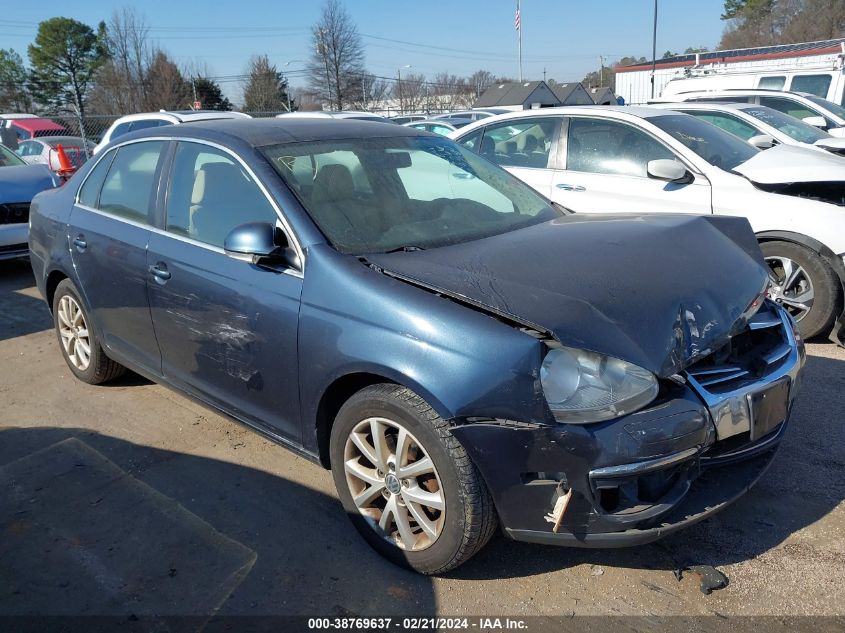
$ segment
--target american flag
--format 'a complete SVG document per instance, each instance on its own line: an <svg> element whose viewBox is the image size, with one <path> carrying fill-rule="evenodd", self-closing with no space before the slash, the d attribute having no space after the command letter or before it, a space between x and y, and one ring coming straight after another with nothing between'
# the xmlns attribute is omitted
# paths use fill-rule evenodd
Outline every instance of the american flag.
<svg viewBox="0 0 845 633"><path fill-rule="evenodd" d="M518 31L520 30L520 11L519 4L517 4L517 7L515 15L515 30Z"/></svg>

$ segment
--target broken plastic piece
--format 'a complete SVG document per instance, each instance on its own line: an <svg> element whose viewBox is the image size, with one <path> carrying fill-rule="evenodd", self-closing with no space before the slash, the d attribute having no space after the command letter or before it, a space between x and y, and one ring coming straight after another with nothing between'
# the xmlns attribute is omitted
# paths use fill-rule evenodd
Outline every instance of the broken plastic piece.
<svg viewBox="0 0 845 633"><path fill-rule="evenodd" d="M726 587L729 583L727 576L722 572L710 565L693 565L677 569L673 572L677 580L681 582L684 572L691 572L697 574L700 578L701 583L700 588L701 592L708 596L713 591Z"/></svg>
<svg viewBox="0 0 845 633"><path fill-rule="evenodd" d="M557 533L558 532L567 509L572 496L572 489L569 489L568 491L557 499L552 514L554 521L553 533Z"/></svg>

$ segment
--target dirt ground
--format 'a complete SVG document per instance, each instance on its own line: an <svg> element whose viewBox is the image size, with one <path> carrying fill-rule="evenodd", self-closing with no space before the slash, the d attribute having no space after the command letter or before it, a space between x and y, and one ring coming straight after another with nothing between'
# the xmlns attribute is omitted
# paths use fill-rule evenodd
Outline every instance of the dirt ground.
<svg viewBox="0 0 845 633"><path fill-rule="evenodd" d="M329 473L243 427L167 389L131 375L112 385L92 387L75 380L62 360L48 310L35 290L28 262L0 262L0 578L0 614L123 614L130 604L138 612L202 615L306 614L311 615L618 615L641 616L682 615L845 615L845 352L828 342L811 343L802 388L789 431L772 468L749 495L718 516L655 544L627 550L589 551L518 544L499 536L469 563L445 578L424 578L389 565L372 552L355 533L338 503ZM695 575L677 582L671 570L686 564L714 564L731 579L728 587L708 595L701 594Z"/></svg>

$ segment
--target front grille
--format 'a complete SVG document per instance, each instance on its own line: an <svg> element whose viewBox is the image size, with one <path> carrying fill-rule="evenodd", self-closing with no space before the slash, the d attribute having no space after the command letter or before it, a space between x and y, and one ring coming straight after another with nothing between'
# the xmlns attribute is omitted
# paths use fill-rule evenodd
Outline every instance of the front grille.
<svg viewBox="0 0 845 633"><path fill-rule="evenodd" d="M0 225L11 224L28 223L29 217L30 203L7 203L5 204L0 204Z"/></svg>
<svg viewBox="0 0 845 633"><path fill-rule="evenodd" d="M686 370L686 374L695 381L696 386L712 394L728 393L752 384L776 370L789 356L791 348L782 319L769 304L765 304L750 321L746 329L735 336L726 345L700 360Z"/></svg>

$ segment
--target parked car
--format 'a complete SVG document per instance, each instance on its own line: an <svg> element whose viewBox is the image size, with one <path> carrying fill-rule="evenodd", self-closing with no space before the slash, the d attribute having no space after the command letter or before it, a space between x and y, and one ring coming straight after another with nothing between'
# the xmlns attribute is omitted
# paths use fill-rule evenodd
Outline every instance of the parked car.
<svg viewBox="0 0 845 633"><path fill-rule="evenodd" d="M16 152L24 161L30 164L45 164L54 172L60 171L61 167L58 159L57 148L60 144L72 167L78 168L92 155L95 144L91 141L73 136L48 136L27 140L20 143Z"/></svg>
<svg viewBox="0 0 845 633"><path fill-rule="evenodd" d="M761 149L767 149L777 144L791 145L839 154L845 154L845 138L837 138L824 131L779 111L765 106L743 103L722 103L718 102L696 103L660 103L653 106L691 115L713 124Z"/></svg>
<svg viewBox="0 0 845 633"><path fill-rule="evenodd" d="M830 333L839 343L844 339L842 303L845 280L845 174L840 157L823 152L783 145L762 152L716 126L692 116L655 108L608 106L574 106L512 113L477 122L452 134L456 141L502 166L556 202L575 211L588 213L651 212L677 212L744 216L750 221L771 269L771 296L789 309L806 337Z"/></svg>
<svg viewBox="0 0 845 633"><path fill-rule="evenodd" d="M415 114L411 115L402 115L389 117L389 120L394 123L402 125L406 124L410 122L419 121L427 119L429 115L421 114Z"/></svg>
<svg viewBox="0 0 845 633"><path fill-rule="evenodd" d="M462 119L454 118L452 119L429 119L407 123L404 124L405 126L446 136L458 129L467 125L473 121L470 119Z"/></svg>
<svg viewBox="0 0 845 633"><path fill-rule="evenodd" d="M487 109L477 109L463 111L459 111L431 116L432 119L445 119L447 120L456 119L476 121L488 117L506 113L512 111L506 108L491 108Z"/></svg>
<svg viewBox="0 0 845 633"><path fill-rule="evenodd" d="M312 119L316 118L325 119L343 119L362 120L374 122L394 122L385 117L372 113L360 111L296 111L279 114L276 118L290 119L291 118L307 118Z"/></svg>
<svg viewBox="0 0 845 633"><path fill-rule="evenodd" d="M129 134L84 166L64 188L35 198L30 239L35 279L53 314L60 347L71 372L86 383L106 382L128 368L210 404L331 470L344 510L365 539L386 558L424 573L444 573L474 555L501 524L513 539L576 546L618 546L645 543L700 521L736 500L762 475L785 431L805 353L794 323L783 308L764 298L768 269L745 219L672 215L583 216L567 214L509 174L446 138L400 126L349 120L314 121L293 117L280 120L217 121Z"/></svg>
<svg viewBox="0 0 845 633"><path fill-rule="evenodd" d="M49 119L27 114L6 114L0 116L0 129L5 129L14 132L17 142L40 137L67 134L67 129L59 124ZM17 147L10 147L14 150Z"/></svg>
<svg viewBox="0 0 845 633"><path fill-rule="evenodd" d="M161 110L157 112L131 114L120 117L109 127L95 147L93 153L97 153L112 141L130 132L151 128L201 121L240 118L252 118L247 114L238 112L209 110L191 110L169 111Z"/></svg>
<svg viewBox="0 0 845 633"><path fill-rule="evenodd" d="M60 182L45 165L28 165L7 147L0 145L0 260L9 259L28 255L27 241L30 204L33 197L41 191L57 186Z"/></svg>
<svg viewBox="0 0 845 633"><path fill-rule="evenodd" d="M800 93L761 89L751 90L736 90L684 92L672 95L663 95L662 100L668 98L674 101L693 102L735 102L762 105L782 112L828 132L835 137L845 137L845 107L809 93Z"/></svg>

